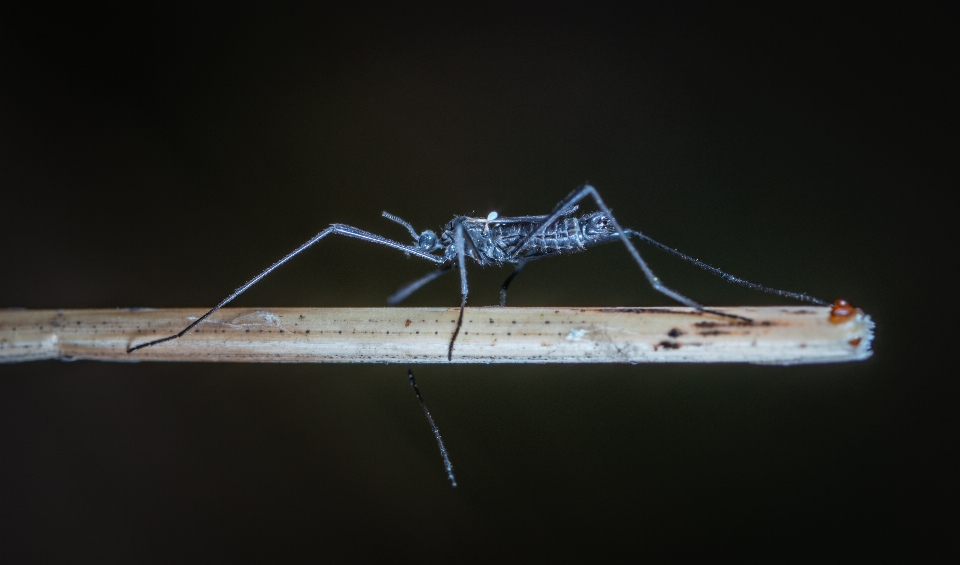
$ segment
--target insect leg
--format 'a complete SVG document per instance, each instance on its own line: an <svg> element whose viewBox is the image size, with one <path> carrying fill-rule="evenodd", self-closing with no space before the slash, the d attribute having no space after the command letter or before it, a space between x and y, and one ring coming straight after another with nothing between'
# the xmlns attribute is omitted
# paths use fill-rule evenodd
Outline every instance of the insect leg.
<svg viewBox="0 0 960 565"><path fill-rule="evenodd" d="M752 289L822 306L829 306L830 303L803 293L798 293L776 289L744 280L727 273L684 254L653 239L635 230L626 228L625 232L640 239L645 242L712 273L731 283L739 285Z"/></svg>
<svg viewBox="0 0 960 565"><path fill-rule="evenodd" d="M609 220L615 229L619 237L654 289L680 303L702 312L704 308L698 303L665 286L642 258L599 195L595 188L589 184L585 184L571 193L556 206L554 210L537 229L515 245L514 252L519 252L529 241L543 233L545 229L563 215L564 211L588 196L592 197L596 204Z"/></svg>
<svg viewBox="0 0 960 565"><path fill-rule="evenodd" d="M443 259L420 250L359 229L341 224L333 224L285 256L236 290L216 306L198 318L178 333L162 338L144 343L128 348L128 353L150 346L172 340L181 337L212 314L229 303L273 271L300 253L327 236L334 233L367 241L391 247L433 262L439 264L443 264Z"/></svg>
<svg viewBox="0 0 960 565"><path fill-rule="evenodd" d="M500 297L500 306L505 308L506 297L506 293L513 280L525 266L528 263L533 260L556 255L556 253L541 253L543 254L538 254L527 256L520 260L513 271L504 282L501 288Z"/></svg>
<svg viewBox="0 0 960 565"><path fill-rule="evenodd" d="M506 294L509 286L513 280L520 272L526 264L527 260L521 260L516 266L512 272L507 278L502 285L500 295L500 306L505 308L506 300Z"/></svg>
<svg viewBox="0 0 960 565"><path fill-rule="evenodd" d="M392 306L397 305L423 286L439 277L452 269L455 265L451 263L441 267L439 270L429 273L425 276L403 287L388 298L387 303Z"/></svg>
<svg viewBox="0 0 960 565"><path fill-rule="evenodd" d="M403 244L387 238L374 234L343 224L332 224L331 228L334 233L390 247L432 262L439 265L444 263L444 259L412 246Z"/></svg>
<svg viewBox="0 0 960 565"><path fill-rule="evenodd" d="M444 462L444 466L448 477L453 487L457 486L453 471L453 467L444 444L441 437L439 430L434 421L417 386L412 370L408 368L408 379L422 408L431 427L439 447L440 452Z"/></svg>
<svg viewBox="0 0 960 565"><path fill-rule="evenodd" d="M454 233L454 241L460 273L461 281L461 289L462 299L458 318L455 329L451 338L448 349L448 361L452 361L452 353L455 341L458 335L462 325L464 312L468 296L468 287L465 257L465 241L468 237L462 224L458 224Z"/></svg>

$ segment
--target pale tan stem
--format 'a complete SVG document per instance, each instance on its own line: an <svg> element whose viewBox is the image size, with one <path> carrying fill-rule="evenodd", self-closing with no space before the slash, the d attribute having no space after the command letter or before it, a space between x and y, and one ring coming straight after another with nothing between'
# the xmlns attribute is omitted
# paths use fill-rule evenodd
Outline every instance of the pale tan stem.
<svg viewBox="0 0 960 565"><path fill-rule="evenodd" d="M122 361L315 362L354 363L447 363L447 348L458 314L458 308L223 308L182 338L127 353L130 346L176 333L205 312L202 308L149 310L0 310L0 363L52 359L84 359ZM733 362L775 364L820 363L861 360L870 356L873 323L860 309L843 318L831 317L830 307L789 306L717 308L710 309L750 319L752 323L685 308L468 308L453 353L452 363L568 363Z"/></svg>

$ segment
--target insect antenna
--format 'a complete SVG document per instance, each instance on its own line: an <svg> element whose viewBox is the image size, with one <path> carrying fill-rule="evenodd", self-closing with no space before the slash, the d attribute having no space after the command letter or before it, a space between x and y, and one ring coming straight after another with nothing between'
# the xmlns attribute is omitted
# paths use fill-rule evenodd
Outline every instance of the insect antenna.
<svg viewBox="0 0 960 565"><path fill-rule="evenodd" d="M383 211L381 216L399 224L406 228L410 233L415 241L419 239L419 235L410 223L404 220L385 211Z"/></svg>

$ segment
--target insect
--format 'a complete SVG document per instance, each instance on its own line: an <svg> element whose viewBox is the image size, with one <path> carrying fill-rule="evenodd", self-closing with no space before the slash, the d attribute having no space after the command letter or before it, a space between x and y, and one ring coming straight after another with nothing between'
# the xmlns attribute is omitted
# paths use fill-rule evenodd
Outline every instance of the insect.
<svg viewBox="0 0 960 565"><path fill-rule="evenodd" d="M455 342L461 328L469 293L466 264L467 257L483 266L501 266L506 263L517 265L501 287L500 305L504 306L509 285L529 261L584 251L593 246L621 241L654 289L680 303L706 313L702 305L664 285L643 259L631 241L631 236L708 271L732 283L756 290L823 306L830 305L825 301L805 294L771 288L735 277L656 241L636 230L622 228L593 186L585 184L572 192L558 204L550 214L537 216L499 217L495 211L485 218L457 216L445 225L440 235L429 229L418 234L410 223L384 211L381 216L405 227L413 237L414 245L408 245L345 224L334 224L316 235L240 287L214 307L176 334L129 347L128 353L181 337L286 262L331 234L337 234L387 246L438 265L439 269L403 287L388 299L388 304L396 305L423 286L455 268L460 269L461 299L459 316L448 346L447 359L452 359ZM589 196L600 210L575 217L579 202Z"/></svg>
<svg viewBox="0 0 960 565"><path fill-rule="evenodd" d="M436 264L438 269L403 287L387 299L390 305L398 304L423 286L455 268L460 269L461 301L459 315L447 351L448 360L452 359L455 342L461 328L469 294L466 265L468 258L483 266L516 265L501 287L500 305L505 306L507 290L512 281L530 261L583 251L597 245L621 241L654 289L680 303L702 312L709 312L702 305L664 285L652 271L631 242L631 236L706 270L729 282L753 289L823 306L829 305L826 301L804 294L775 289L740 279L664 245L635 230L622 228L593 186L585 184L571 193L557 205L550 214L537 216L500 217L494 211L485 218L458 216L446 224L439 235L430 229L418 234L410 223L384 211L382 216L405 227L413 238L413 245L408 245L348 225L334 224L316 235L237 289L217 305L176 334L129 347L127 353L181 337L283 264L329 235L338 234L390 247ZM447 475L452 485L456 486L452 465L438 429L416 384L412 371L408 370L408 379L427 418L439 447ZM589 196L600 210L575 217L579 202ZM732 316L718 312L710 312L722 316Z"/></svg>

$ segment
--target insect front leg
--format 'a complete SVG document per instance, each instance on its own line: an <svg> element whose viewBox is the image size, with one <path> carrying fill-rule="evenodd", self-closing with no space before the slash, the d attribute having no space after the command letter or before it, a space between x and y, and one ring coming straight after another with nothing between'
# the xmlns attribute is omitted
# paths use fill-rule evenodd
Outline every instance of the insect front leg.
<svg viewBox="0 0 960 565"><path fill-rule="evenodd" d="M233 292L216 306L205 313L176 334L127 348L127 353L131 353L139 349L176 339L181 337L218 310L225 306L276 269L291 259L330 234L337 234L370 242L390 247L441 265L445 261L441 258L430 254L418 248L402 244L384 237L342 224L333 224L279 260Z"/></svg>

